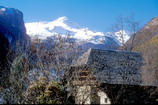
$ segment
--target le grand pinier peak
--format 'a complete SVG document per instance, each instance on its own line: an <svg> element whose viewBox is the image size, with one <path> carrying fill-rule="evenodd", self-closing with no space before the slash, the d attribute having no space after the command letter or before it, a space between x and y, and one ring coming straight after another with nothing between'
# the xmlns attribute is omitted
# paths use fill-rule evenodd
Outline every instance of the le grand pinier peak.
<svg viewBox="0 0 158 105"><path fill-rule="evenodd" d="M38 38L42 40L47 40L45 39L50 38L56 35L60 35L64 37L68 35L69 35L77 42L82 46L87 49L89 48L93 48L110 49L114 49L121 45L121 41L119 35L117 34L118 32L113 33L109 32L104 33L102 32L93 31L87 28L84 28L82 27L78 24L69 20L67 17L63 16L64 17L59 17L59 18L51 22L48 22L44 21L38 22L26 23L25 25L27 30L27 34L33 39L38 37ZM126 41L130 38L129 34L125 31L123 31L125 36L125 41Z"/></svg>

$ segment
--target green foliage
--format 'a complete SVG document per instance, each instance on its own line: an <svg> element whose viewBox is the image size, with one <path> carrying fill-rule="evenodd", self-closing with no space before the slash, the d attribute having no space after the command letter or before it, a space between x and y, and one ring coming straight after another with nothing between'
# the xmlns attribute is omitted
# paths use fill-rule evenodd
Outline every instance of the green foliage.
<svg viewBox="0 0 158 105"><path fill-rule="evenodd" d="M60 83L58 82L53 81L51 82L47 82L45 78L41 78L40 80L34 83L28 88L27 93L27 99L26 103L45 104L63 104L63 100L64 96L62 87Z"/></svg>
<svg viewBox="0 0 158 105"><path fill-rule="evenodd" d="M47 85L49 86L47 86L45 91L44 94L43 94L36 98L40 101L40 104L62 104L63 98L62 89L60 85L61 84L56 82L52 82Z"/></svg>
<svg viewBox="0 0 158 105"><path fill-rule="evenodd" d="M35 82L36 83L31 84L27 90L26 95L26 103L31 103L29 104L33 103L37 103L37 99L36 99L39 95L44 94L44 92L48 83L48 82L45 81L45 78L40 78L40 80Z"/></svg>

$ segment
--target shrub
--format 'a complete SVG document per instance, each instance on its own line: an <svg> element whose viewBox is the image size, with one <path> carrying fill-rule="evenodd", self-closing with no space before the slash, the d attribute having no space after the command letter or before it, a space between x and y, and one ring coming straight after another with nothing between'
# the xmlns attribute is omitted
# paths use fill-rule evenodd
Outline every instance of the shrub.
<svg viewBox="0 0 158 105"><path fill-rule="evenodd" d="M29 87L25 94L26 94L26 102L24 103L35 104L62 104L63 102L63 91L62 87L60 83L55 81L49 82L46 81L46 78L43 77L41 78L37 81L35 82L31 85Z"/></svg>

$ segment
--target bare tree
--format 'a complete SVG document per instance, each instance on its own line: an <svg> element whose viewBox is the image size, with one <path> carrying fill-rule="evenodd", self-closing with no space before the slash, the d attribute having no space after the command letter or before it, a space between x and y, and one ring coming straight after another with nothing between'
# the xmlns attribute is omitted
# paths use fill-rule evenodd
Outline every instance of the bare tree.
<svg viewBox="0 0 158 105"><path fill-rule="evenodd" d="M115 34L115 35L120 41L123 47L122 46L122 50L127 50L127 48L125 44L125 29L126 31L125 23L125 19L123 15L121 15L116 18L116 23L113 24L111 28L111 29Z"/></svg>
<svg viewBox="0 0 158 105"><path fill-rule="evenodd" d="M134 41L136 36L136 32L139 30L139 26L140 22L136 21L135 16L136 15L132 14L126 18L126 22L129 30L132 35L131 41L131 45L129 50L132 51L134 45Z"/></svg>
<svg viewBox="0 0 158 105"><path fill-rule="evenodd" d="M129 15L131 16L125 17L121 15L116 18L116 22L112 25L111 29L115 34L115 35L120 41L122 46L121 47L122 50L127 50L132 51L134 45L134 41L136 34L136 33L139 29L139 25L140 21L139 23L135 18L135 15L133 14ZM126 32L124 31L128 31L131 35L131 40L130 49L129 47L126 43L127 39L126 38Z"/></svg>
<svg viewBox="0 0 158 105"><path fill-rule="evenodd" d="M3 90L3 94L4 92L6 97L8 103L23 103L25 102L25 98L28 98L24 95L27 95L27 91L32 84L39 80L42 76L46 78L48 82L54 81L61 81L65 72L66 71L70 68L72 61L76 59L78 55L79 48L75 42L70 40L70 36L64 38L59 35L54 38L54 40L41 41L40 39L33 40L31 44L27 46L27 50L23 51L23 45L17 43L16 50L16 52L10 49L8 55L8 65L10 68L10 73L9 77L10 87L7 89Z"/></svg>

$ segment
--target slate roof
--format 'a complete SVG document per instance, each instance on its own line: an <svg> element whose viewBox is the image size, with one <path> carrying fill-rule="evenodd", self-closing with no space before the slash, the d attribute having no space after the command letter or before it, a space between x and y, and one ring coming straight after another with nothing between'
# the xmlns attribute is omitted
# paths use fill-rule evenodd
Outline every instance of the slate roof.
<svg viewBox="0 0 158 105"><path fill-rule="evenodd" d="M133 52L118 51L106 50L94 49L90 49L80 57L73 65L74 66L85 66L89 68L93 71L94 71L94 76L96 77L97 81L101 83L118 84L123 84L136 85L140 85L141 83L141 67L143 63L142 61L143 61L141 54Z"/></svg>

